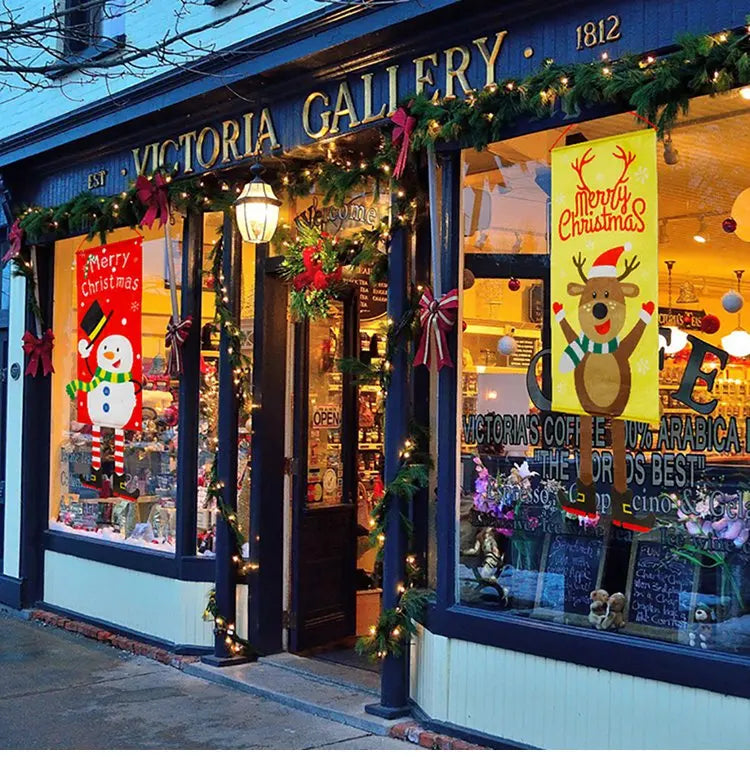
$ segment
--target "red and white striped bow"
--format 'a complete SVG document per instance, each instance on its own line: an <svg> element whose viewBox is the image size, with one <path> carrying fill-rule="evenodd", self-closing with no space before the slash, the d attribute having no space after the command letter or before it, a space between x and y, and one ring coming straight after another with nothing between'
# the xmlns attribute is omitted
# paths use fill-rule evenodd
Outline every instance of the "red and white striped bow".
<svg viewBox="0 0 750 757"><path fill-rule="evenodd" d="M182 347L188 336L192 323L192 316L188 316L177 324L172 316L167 327L165 342L166 346L169 350L167 365L167 373L171 376L177 376L183 373Z"/></svg>
<svg viewBox="0 0 750 757"><path fill-rule="evenodd" d="M445 366L453 367L448 346L447 335L454 326L459 303L457 289L452 289L439 299L435 299L430 289L426 287L419 300L419 316L421 327L421 335L414 362L415 366L424 365L429 367L433 359L433 355L437 354L437 364L438 370Z"/></svg>

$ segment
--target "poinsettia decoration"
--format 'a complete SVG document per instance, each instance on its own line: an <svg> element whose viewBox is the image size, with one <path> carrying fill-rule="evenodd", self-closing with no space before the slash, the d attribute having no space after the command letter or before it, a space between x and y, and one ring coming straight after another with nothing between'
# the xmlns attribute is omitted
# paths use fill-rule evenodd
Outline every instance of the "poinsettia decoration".
<svg viewBox="0 0 750 757"><path fill-rule="evenodd" d="M290 304L293 317L298 320L308 318L313 320L326 317L329 312L331 301L341 292L343 267L351 242L343 241L325 231L321 231L313 227L303 225L299 227L297 240L288 247L282 267L283 275L292 281Z"/></svg>

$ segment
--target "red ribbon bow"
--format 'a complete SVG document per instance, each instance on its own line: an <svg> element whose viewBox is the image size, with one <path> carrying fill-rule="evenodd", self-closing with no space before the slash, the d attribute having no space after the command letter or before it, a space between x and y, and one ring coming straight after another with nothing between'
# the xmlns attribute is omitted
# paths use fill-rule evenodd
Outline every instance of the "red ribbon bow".
<svg viewBox="0 0 750 757"><path fill-rule="evenodd" d="M322 265L316 258L316 254L321 250L316 246L309 246L303 249L303 260L306 270L294 277L293 282L294 288L300 291L309 286L315 290L322 290L327 288L329 284L342 278L342 271L340 265L333 273L326 273L323 269Z"/></svg>
<svg viewBox="0 0 750 757"><path fill-rule="evenodd" d="M169 211L167 187L167 183L161 174L156 173L152 181L140 174L136 180L136 194L141 204L145 206L146 210L140 222L141 225L151 228L157 217L165 226L169 219Z"/></svg>
<svg viewBox="0 0 750 757"><path fill-rule="evenodd" d="M437 353L437 364L438 370L445 366L453 367L448 347L447 335L456 323L456 316L459 302L457 289L452 289L439 299L435 299L430 289L426 287L419 300L419 316L421 327L420 341L414 362L415 366L424 365L429 367L432 360L433 352Z"/></svg>
<svg viewBox="0 0 750 757"><path fill-rule="evenodd" d="M402 106L396 110L391 119L395 126L392 137L393 144L396 145L402 140L401 149L399 153L393 174L395 178L400 178L406 166L408 155L411 135L415 127L417 122L415 117L411 116L405 108Z"/></svg>
<svg viewBox="0 0 750 757"><path fill-rule="evenodd" d="M25 374L36 378L41 363L44 377L54 371L51 358L54 341L54 335L52 329L48 329L41 338L37 338L33 333L27 330L23 336L23 349L25 353L29 358Z"/></svg>
<svg viewBox="0 0 750 757"><path fill-rule="evenodd" d="M20 254L23 236L23 232L18 219L16 219L9 230L8 237L9 247L2 259L3 263L15 258Z"/></svg>
<svg viewBox="0 0 750 757"><path fill-rule="evenodd" d="M188 316L183 320L175 324L174 317L170 317L166 332L165 344L169 351L167 363L167 373L171 376L177 376L183 373L182 347L188 336L192 323L192 316Z"/></svg>

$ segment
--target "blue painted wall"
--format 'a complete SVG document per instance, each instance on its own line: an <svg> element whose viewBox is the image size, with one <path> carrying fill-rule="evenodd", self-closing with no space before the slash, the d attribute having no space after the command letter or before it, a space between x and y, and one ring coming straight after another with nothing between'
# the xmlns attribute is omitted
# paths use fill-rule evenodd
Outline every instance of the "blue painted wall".
<svg viewBox="0 0 750 757"><path fill-rule="evenodd" d="M487 37L486 46L491 50L497 32L508 30L493 72L498 80L523 76L541 66L546 57L561 62L596 61L605 50L611 58L627 53L646 53L669 47L682 32L715 32L744 25L747 5L736 0L688 0L614 0L608 3L565 4L559 17L539 13L514 21L507 13L482 11L475 17L463 17L457 12L455 23L430 30L428 23L379 52L369 52L364 60L340 60L346 76L334 77L326 70L327 80L311 84L312 70L296 94L274 96L274 87L289 90L289 81L274 83L274 76L260 106L269 108L280 144L286 149L314 141L303 131L302 110L305 99L312 90L326 93L332 111L341 80L347 79L359 118L364 114L364 86L361 74L371 72L373 112L388 102L389 84L387 66L398 65L398 95L401 99L416 90L414 58L436 52L438 64L428 64L441 95L445 92L446 48L464 44L472 53L466 76L471 86L479 88L486 83L486 65L473 39ZM109 173L102 195L124 190L136 174L131 149L156 139L177 138L179 134L211 124L220 131L223 118L242 119L242 114L253 109L257 126L260 107L251 107L243 99L229 100L211 112L198 107L189 124L157 129L169 116L169 110L161 110L127 126L133 140L125 147L109 152L104 138L95 158L77 161L74 147L53 154L55 159L65 158L65 167L45 175L39 156L31 162L30 171L24 169L25 183L14 186L15 199L42 205L55 205L86 189L88 174L105 168ZM621 38L616 41L577 51L577 27L589 21L597 22L612 15L619 15ZM313 128L318 126L322 102L318 99L312 110ZM340 132L349 131L348 116L341 116ZM78 147L90 153L94 137ZM534 49L531 58L523 54L527 48ZM194 161L196 174L204 170ZM455 53L455 62L460 62L460 53ZM456 80L457 94L463 95ZM241 66L230 70L234 76ZM110 118L102 124L112 126ZM210 138L205 151L210 152ZM219 163L213 169L225 167Z"/></svg>

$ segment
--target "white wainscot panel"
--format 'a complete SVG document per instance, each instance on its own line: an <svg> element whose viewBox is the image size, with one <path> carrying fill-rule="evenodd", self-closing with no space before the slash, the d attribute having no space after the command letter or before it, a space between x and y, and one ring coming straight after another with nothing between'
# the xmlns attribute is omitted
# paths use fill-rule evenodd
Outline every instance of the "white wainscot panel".
<svg viewBox="0 0 750 757"><path fill-rule="evenodd" d="M45 557L44 601L50 605L175 644L209 647L213 645L212 623L203 621L202 616L212 584L181 581L47 551Z"/></svg>
<svg viewBox="0 0 750 757"><path fill-rule="evenodd" d="M747 749L750 700L621 674L435 635L420 627L411 649L411 697L430 718L501 738L542 748L571 749Z"/></svg>

